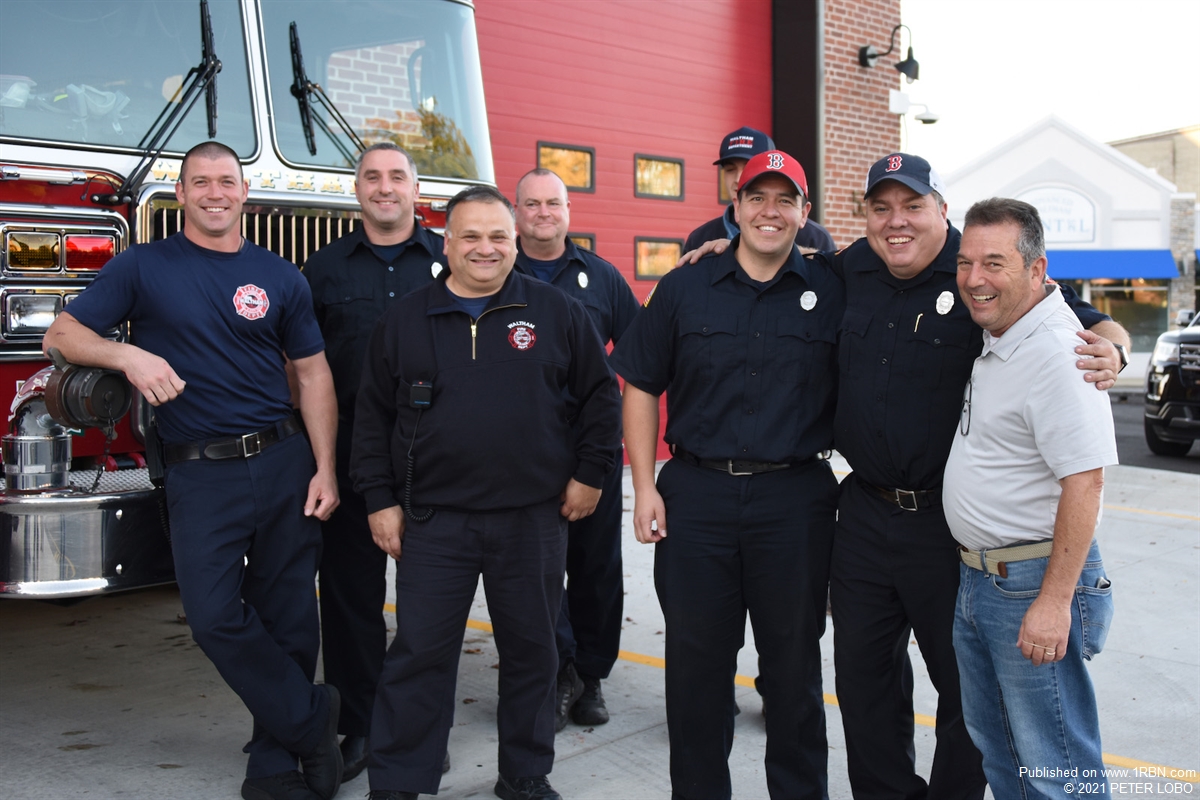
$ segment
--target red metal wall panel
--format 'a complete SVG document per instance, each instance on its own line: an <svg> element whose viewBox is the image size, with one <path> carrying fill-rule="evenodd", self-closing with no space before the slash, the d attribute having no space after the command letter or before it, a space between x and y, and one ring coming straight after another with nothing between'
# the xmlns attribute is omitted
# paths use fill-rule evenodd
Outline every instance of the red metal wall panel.
<svg viewBox="0 0 1200 800"><path fill-rule="evenodd" d="M717 170L712 164L722 135L742 125L771 130L771 0L595 0L476 0L477 27L498 187L511 198L518 178L536 165L536 142L545 141L596 148L596 192L571 192L572 231L595 233L598 253L616 265L641 299L652 289L652 281L634 281L634 236L683 238L696 226L723 211L717 199ZM684 201L634 197L634 153L684 159Z"/></svg>

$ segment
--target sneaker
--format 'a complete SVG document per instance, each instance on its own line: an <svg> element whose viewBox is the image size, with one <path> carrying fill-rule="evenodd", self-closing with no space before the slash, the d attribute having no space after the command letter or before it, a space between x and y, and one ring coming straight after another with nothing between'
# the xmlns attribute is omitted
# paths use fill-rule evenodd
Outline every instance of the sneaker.
<svg viewBox="0 0 1200 800"><path fill-rule="evenodd" d="M577 725L601 725L608 722L610 718L602 692L600 679L585 675L579 674L584 686L582 693L571 712L571 718Z"/></svg>
<svg viewBox="0 0 1200 800"><path fill-rule="evenodd" d="M259 778L246 778L241 786L241 795L244 800L317 800L318 796L310 790L302 775L297 769Z"/></svg>
<svg viewBox="0 0 1200 800"><path fill-rule="evenodd" d="M517 778L510 778L500 775L494 790L495 794L503 800L562 800L561 795L552 788L546 776L541 776Z"/></svg>
<svg viewBox="0 0 1200 800"><path fill-rule="evenodd" d="M584 685L575 668L574 662L568 662L560 670L557 677L556 712L556 721L555 728L556 732L562 731L565 727L572 710L584 692Z"/></svg>

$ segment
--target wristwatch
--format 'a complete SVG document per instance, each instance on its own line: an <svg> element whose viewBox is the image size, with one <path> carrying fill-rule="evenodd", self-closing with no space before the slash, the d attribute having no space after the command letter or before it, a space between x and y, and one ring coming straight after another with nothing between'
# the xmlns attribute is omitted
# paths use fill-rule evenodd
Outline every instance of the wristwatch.
<svg viewBox="0 0 1200 800"><path fill-rule="evenodd" d="M1118 370L1118 374L1124 370L1129 364L1129 353L1124 345L1114 343L1114 346L1119 354L1121 362L1121 366Z"/></svg>

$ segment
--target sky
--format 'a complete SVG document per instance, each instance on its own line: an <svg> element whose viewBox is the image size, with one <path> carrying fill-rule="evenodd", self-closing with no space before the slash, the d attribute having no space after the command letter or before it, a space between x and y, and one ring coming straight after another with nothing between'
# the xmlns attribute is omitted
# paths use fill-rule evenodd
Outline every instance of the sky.
<svg viewBox="0 0 1200 800"><path fill-rule="evenodd" d="M913 103L926 103L941 119L927 126L912 118L924 109L912 108L902 131L904 150L927 157L944 178L1053 113L1098 142L1109 141L1200 124L1200 0L901 0L902 21L912 29L914 56L920 65L920 80L901 87ZM906 54L910 36L902 28L897 49ZM890 56L876 68L892 69ZM870 42L886 51L888 42Z"/></svg>

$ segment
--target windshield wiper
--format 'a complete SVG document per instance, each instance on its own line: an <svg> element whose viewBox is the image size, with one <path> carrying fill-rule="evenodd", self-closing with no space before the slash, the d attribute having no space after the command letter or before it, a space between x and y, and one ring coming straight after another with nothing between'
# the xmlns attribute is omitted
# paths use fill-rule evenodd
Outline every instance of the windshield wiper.
<svg viewBox="0 0 1200 800"><path fill-rule="evenodd" d="M200 0L200 13L202 58L199 65L190 69L180 87L151 125L137 146L144 153L137 165L113 195L93 195L92 201L110 205L133 202L135 190L185 119L203 91L206 95L207 122L209 139L215 138L217 133L217 96L215 76L223 67L215 52L213 33L207 0Z"/></svg>
<svg viewBox="0 0 1200 800"><path fill-rule="evenodd" d="M304 67L297 25L294 20L289 27L290 47L294 80L290 90L292 95L297 99L302 126L308 151L314 157L317 153L313 123L314 119L347 161L353 164L357 158L336 135L322 116L316 113L310 102L310 96L315 97L342 131L360 152L366 149L366 145L354 131L350 124L332 103L320 85L309 80Z"/></svg>

